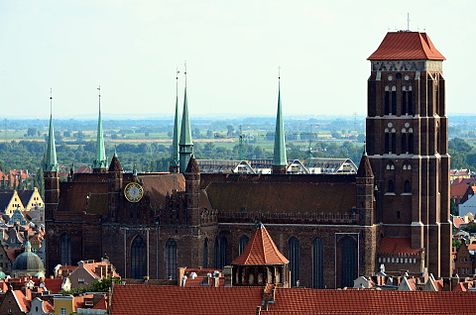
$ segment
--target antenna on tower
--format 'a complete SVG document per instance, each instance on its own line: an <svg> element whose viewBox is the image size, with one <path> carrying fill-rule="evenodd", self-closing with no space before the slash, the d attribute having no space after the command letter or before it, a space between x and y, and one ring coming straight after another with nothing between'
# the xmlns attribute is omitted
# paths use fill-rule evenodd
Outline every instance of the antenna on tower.
<svg viewBox="0 0 476 315"><path fill-rule="evenodd" d="M408 11L407 14L407 31L410 31L410 15Z"/></svg>

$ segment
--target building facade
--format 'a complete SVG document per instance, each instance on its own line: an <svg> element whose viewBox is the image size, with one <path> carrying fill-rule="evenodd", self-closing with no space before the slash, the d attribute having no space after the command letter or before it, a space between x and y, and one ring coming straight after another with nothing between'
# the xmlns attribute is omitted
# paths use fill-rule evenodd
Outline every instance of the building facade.
<svg viewBox="0 0 476 315"><path fill-rule="evenodd" d="M425 56L416 56L410 63L400 57L414 48L401 38L411 36L410 41L422 41L433 47L426 34L410 32L388 33L379 49L370 57L372 68L369 83L369 105L367 123L367 145L356 174L288 174L280 91L278 97L275 150L271 174L218 174L202 173L194 156L187 97L185 97L181 125L176 111L170 173L124 173L118 157L114 155L108 168L97 160L105 161L102 123L98 124L98 152L93 173L74 174L65 182L59 183L52 119L45 166L45 191L47 242L47 267L50 272L58 264L74 264L83 259L99 259L106 255L123 278L144 278L176 279L178 266L201 266L221 269L241 254L259 221L265 224L277 247L289 259L290 285L323 288L351 286L358 276L372 274L382 262L389 271L407 270L418 273L428 270L436 275L450 275L449 264L451 229L447 226L449 194L447 182L449 159L447 152L447 121L444 115L444 82L441 75L441 60L434 61ZM388 43L393 47L388 56L381 54ZM438 94L429 88L438 84Z"/></svg>

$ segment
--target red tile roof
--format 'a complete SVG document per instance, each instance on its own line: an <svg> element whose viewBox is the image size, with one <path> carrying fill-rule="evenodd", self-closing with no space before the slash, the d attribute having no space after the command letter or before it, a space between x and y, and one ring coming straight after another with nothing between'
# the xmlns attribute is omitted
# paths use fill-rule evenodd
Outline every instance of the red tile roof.
<svg viewBox="0 0 476 315"><path fill-rule="evenodd" d="M54 307L49 303L51 302L46 301L42 301L42 306L43 312L48 313L53 313L54 309Z"/></svg>
<svg viewBox="0 0 476 315"><path fill-rule="evenodd" d="M281 265L289 263L288 259L280 252L263 224L259 224L259 226L246 246L242 254L234 260L233 259L232 265Z"/></svg>
<svg viewBox="0 0 476 315"><path fill-rule="evenodd" d="M380 242L380 246L379 250L380 254L401 255L416 255L420 253L422 249L415 249L411 248L411 242L410 238L397 238L383 237Z"/></svg>
<svg viewBox="0 0 476 315"><path fill-rule="evenodd" d="M93 309L100 309L107 310L107 305L106 296L104 296L94 305Z"/></svg>
<svg viewBox="0 0 476 315"><path fill-rule="evenodd" d="M459 292L397 291L381 290L323 290L292 288L293 289L282 288L278 288L276 292L275 303L269 306L269 311L262 312L263 315L270 314L311 314L315 315L326 314L440 314L470 314L475 311L468 307L468 302L476 298L476 293Z"/></svg>
<svg viewBox="0 0 476 315"><path fill-rule="evenodd" d="M12 292L22 312L28 312L31 301L28 300L25 295L21 290L13 290Z"/></svg>
<svg viewBox="0 0 476 315"><path fill-rule="evenodd" d="M445 58L435 47L426 33L403 31L387 33L379 47L367 60L445 60Z"/></svg>
<svg viewBox="0 0 476 315"><path fill-rule="evenodd" d="M111 314L116 315L128 315L132 314L151 315L161 314L176 315L188 314L201 315L228 315L255 314L257 306L261 305L263 288L259 287L235 287L231 288L219 287L188 287L166 286L140 285L113 285L111 308Z"/></svg>
<svg viewBox="0 0 476 315"><path fill-rule="evenodd" d="M473 186L471 184L464 182L452 182L454 183L450 185L450 196L453 198L461 199L465 194L467 191L469 186Z"/></svg>

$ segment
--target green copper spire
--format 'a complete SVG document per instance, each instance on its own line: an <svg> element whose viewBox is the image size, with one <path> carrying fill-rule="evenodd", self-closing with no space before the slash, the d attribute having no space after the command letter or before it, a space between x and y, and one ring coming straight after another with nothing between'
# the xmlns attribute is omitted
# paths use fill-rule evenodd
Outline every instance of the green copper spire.
<svg viewBox="0 0 476 315"><path fill-rule="evenodd" d="M93 169L106 169L107 167L107 160L105 151L105 147L103 134L103 130L101 114L101 97L100 86L97 88L99 92L98 97L99 109L98 122L97 133L96 154L95 159L93 162Z"/></svg>
<svg viewBox="0 0 476 315"><path fill-rule="evenodd" d="M55 139L53 122L52 113L52 89L50 89L50 114L49 127L47 147L45 157L43 168L44 172L54 172L58 171L57 154L56 156Z"/></svg>
<svg viewBox="0 0 476 315"><path fill-rule="evenodd" d="M186 169L193 151L193 145L191 131L191 126L189 118L188 108L187 91L187 74L186 69L184 73L185 77L184 100L182 119L181 126L179 147L180 153L180 171L183 173Z"/></svg>
<svg viewBox="0 0 476 315"><path fill-rule="evenodd" d="M278 78L278 104L276 122L276 124L274 150L273 167L286 167L287 165L285 138L284 124L282 114L282 108L280 94L280 75Z"/></svg>
<svg viewBox="0 0 476 315"><path fill-rule="evenodd" d="M170 172L178 172L179 163L180 159L179 152L179 140L180 134L179 119L179 115L178 92L178 76L179 72L177 69L176 74L176 87L175 110L174 123L173 134L173 138L171 152L170 168Z"/></svg>

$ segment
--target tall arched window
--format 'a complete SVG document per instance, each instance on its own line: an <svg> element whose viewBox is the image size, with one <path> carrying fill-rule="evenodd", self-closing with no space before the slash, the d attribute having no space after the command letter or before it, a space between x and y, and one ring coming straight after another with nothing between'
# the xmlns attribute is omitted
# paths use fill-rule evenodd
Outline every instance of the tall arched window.
<svg viewBox="0 0 476 315"><path fill-rule="evenodd" d="M177 245L175 240L171 239L168 239L165 246L165 251L166 275L167 279L173 279L173 280L177 279Z"/></svg>
<svg viewBox="0 0 476 315"><path fill-rule="evenodd" d="M397 113L397 102L396 91L396 87L394 86L392 87L391 98L391 114L396 115Z"/></svg>
<svg viewBox="0 0 476 315"><path fill-rule="evenodd" d="M141 236L137 236L133 241L131 245L131 272L132 278L139 279L143 278L146 274L146 260L147 256L146 249L146 244Z"/></svg>
<svg viewBox="0 0 476 315"><path fill-rule="evenodd" d="M390 113L390 94L389 87L387 86L385 87L384 104L384 113L385 115L389 115Z"/></svg>
<svg viewBox="0 0 476 315"><path fill-rule="evenodd" d="M412 191L411 184L409 180L405 180L404 185L404 190L403 188L404 193L411 193Z"/></svg>
<svg viewBox="0 0 476 315"><path fill-rule="evenodd" d="M386 192L390 193L394 193L395 191L394 187L394 183L393 180L388 180L387 185L387 190Z"/></svg>
<svg viewBox="0 0 476 315"><path fill-rule="evenodd" d="M289 269L291 272L291 284L292 286L296 286L297 280L299 280L299 276L300 254L300 246L299 241L296 237L291 237L288 242L288 251L289 265Z"/></svg>
<svg viewBox="0 0 476 315"><path fill-rule="evenodd" d="M323 244L321 239L315 238L312 244L312 288L324 288L324 283L323 262L324 262L323 257Z"/></svg>
<svg viewBox="0 0 476 315"><path fill-rule="evenodd" d="M228 264L227 253L228 244L227 239L226 237L222 235L215 239L215 267L219 269L223 269L224 266Z"/></svg>
<svg viewBox="0 0 476 315"><path fill-rule="evenodd" d="M384 153L396 153L396 130L394 126L393 128L393 123L389 122L387 126L384 131L385 137L384 145L385 145L384 149Z"/></svg>
<svg viewBox="0 0 476 315"><path fill-rule="evenodd" d="M341 279L340 283L342 287L353 287L353 282L357 277L358 271L358 267L357 260L358 262L357 251L357 245L355 239L349 236L347 236L340 240L340 256L341 260L340 265L341 270L340 271Z"/></svg>
<svg viewBox="0 0 476 315"><path fill-rule="evenodd" d="M63 234L60 239L60 261L62 265L70 265L72 264L71 257L71 240L69 235L67 234Z"/></svg>
<svg viewBox="0 0 476 315"><path fill-rule="evenodd" d="M208 238L205 238L204 243L203 256L203 260L202 264L204 268L208 268Z"/></svg>
<svg viewBox="0 0 476 315"><path fill-rule="evenodd" d="M242 235L239 240L239 249L238 254L241 255L243 253L244 249L249 241L249 237L246 235Z"/></svg>

